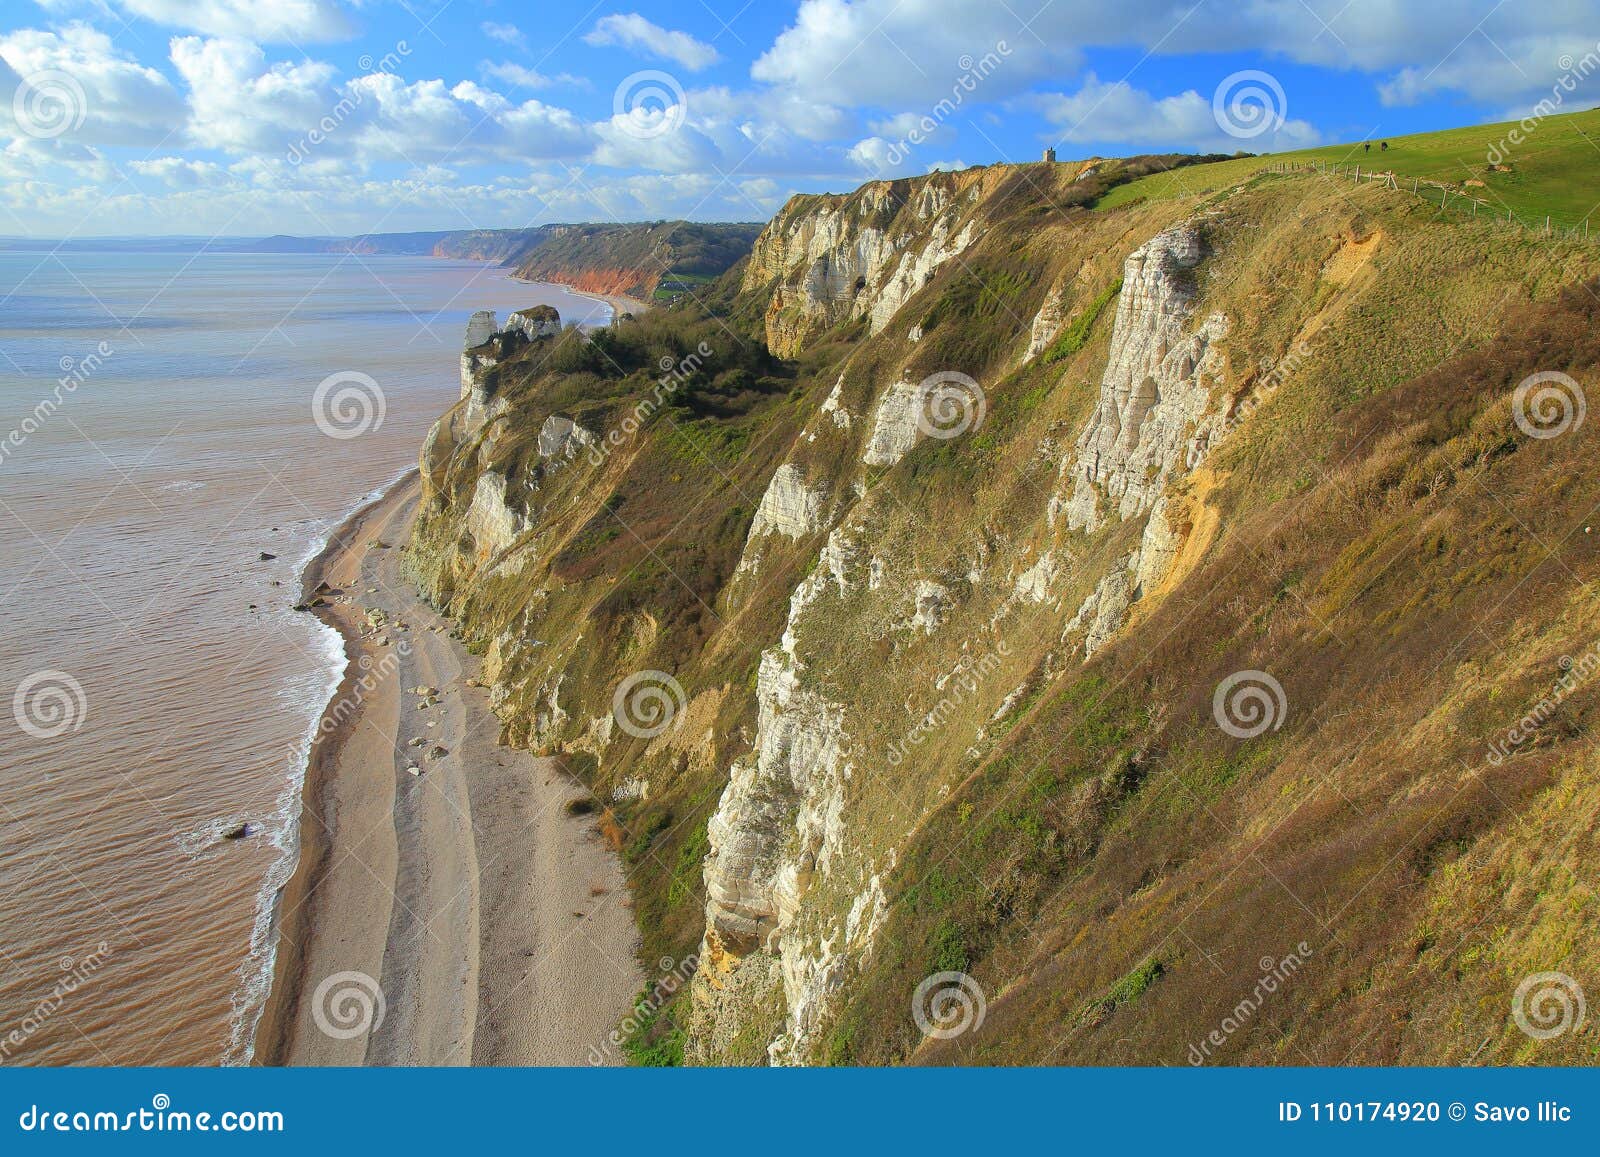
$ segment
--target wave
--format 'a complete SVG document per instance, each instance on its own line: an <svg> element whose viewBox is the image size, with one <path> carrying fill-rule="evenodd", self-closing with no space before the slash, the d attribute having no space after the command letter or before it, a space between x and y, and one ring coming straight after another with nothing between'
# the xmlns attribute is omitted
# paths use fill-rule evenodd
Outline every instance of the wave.
<svg viewBox="0 0 1600 1157"><path fill-rule="evenodd" d="M305 730L288 760L290 770L264 830L279 853L258 889L249 950L239 969L240 983L233 997L229 1023L231 1040L221 1063L231 1066L247 1065L253 1060L256 1030L271 989L277 957L276 915L282 892L295 871L299 856L299 824L309 760L324 710L335 697L350 660L341 633L312 616L304 620L313 625L323 649L325 678L321 690L304 696L296 706L308 717ZM320 520L309 545L295 564L294 572L302 582L308 566L329 547L333 534L357 512L383 496L412 472L409 466L387 482L369 492L335 520ZM218 838L226 824L217 824Z"/></svg>

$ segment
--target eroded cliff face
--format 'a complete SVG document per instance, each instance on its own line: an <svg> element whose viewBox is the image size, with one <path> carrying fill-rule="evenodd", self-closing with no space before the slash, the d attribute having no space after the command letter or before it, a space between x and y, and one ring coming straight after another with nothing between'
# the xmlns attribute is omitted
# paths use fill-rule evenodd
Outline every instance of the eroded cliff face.
<svg viewBox="0 0 1600 1157"><path fill-rule="evenodd" d="M1242 569L1232 541L1317 477L1297 473L1303 442L1380 374L1408 381L1452 334L1495 324L1507 298L1547 294L1556 277L1443 298L1439 313L1387 314L1386 288L1445 273L1424 246L1384 240L1417 225L1397 191L1246 184L1211 198L1136 199L1111 212L1072 199L1077 167L1007 167L869 185L846 197L796 197L761 235L723 315L701 326L711 348L683 381L637 382L695 349L669 314L610 331L598 353L553 334L548 358L497 335L468 350L462 397L425 448L426 505L411 552L420 581L480 645L508 740L559 753L610 803L606 820L631 871L650 957L696 955L699 971L660 1032L692 1062L744 1064L898 1060L937 1046L910 1012L913 993L928 975L962 972L985 990L1009 1043L1033 1032L1012 1002L1047 993L1056 1039L989 1059L1065 1059L1111 1048L1122 1004L1104 994L1152 953L1171 976L1195 963L1150 932L1226 875L1182 875L1190 862L1233 864L1233 828L1214 822L1219 799L1252 775L1309 776L1302 753L1282 738L1261 757L1214 753L1208 695L1225 671L1278 663L1262 644L1323 645L1329 620L1279 625L1280 592L1251 620L1230 601L1205 613L1229 632L1167 656L1190 611ZM760 318L767 346L783 359L829 333L828 357L803 373L728 338L733 317ZM1370 430L1328 439L1326 454L1373 443ZM640 685L662 689L656 714L632 709ZM1253 938L1277 935L1266 908L1248 916ZM1304 573L1298 561L1272 573L1286 591ZM1258 558L1293 548L1257 537ZM1392 340L1373 355L1375 325ZM1290 790L1274 778L1267 805Z"/></svg>
<svg viewBox="0 0 1600 1157"><path fill-rule="evenodd" d="M769 347L782 357L795 356L810 336L842 320L867 317L871 334L881 332L939 268L968 248L983 225L980 206L1001 176L995 171L969 170L956 174L937 174L918 181L873 182L846 196L820 195L793 199L757 239L743 278L744 291L767 294L766 333Z"/></svg>

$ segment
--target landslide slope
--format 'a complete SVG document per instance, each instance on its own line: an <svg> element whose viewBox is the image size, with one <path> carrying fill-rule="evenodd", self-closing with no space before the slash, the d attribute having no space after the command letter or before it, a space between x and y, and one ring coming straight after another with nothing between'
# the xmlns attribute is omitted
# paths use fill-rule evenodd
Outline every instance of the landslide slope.
<svg viewBox="0 0 1600 1157"><path fill-rule="evenodd" d="M651 1063L1265 1063L1593 1061L1593 1028L1539 1040L1509 1015L1520 982L1538 972L1600 978L1595 926L1596 758L1589 734L1600 670L1595 426L1554 405L1600 379L1600 249L1454 213L1400 188L1257 170L1200 193L1129 199L1116 191L1175 158L967 170L794 199L764 231L747 261L691 300L611 329L487 345L468 360L465 391L424 447L425 498L407 565L481 652L506 740L558 753L610 803L601 821L629 868L648 961L696 956L698 972L629 1044ZM1533 373L1562 374L1545 396L1514 397Z"/></svg>

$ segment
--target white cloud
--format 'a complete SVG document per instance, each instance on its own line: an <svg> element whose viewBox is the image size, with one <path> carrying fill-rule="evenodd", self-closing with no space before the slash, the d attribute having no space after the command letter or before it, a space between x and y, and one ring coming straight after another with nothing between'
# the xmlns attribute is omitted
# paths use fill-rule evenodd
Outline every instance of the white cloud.
<svg viewBox="0 0 1600 1157"><path fill-rule="evenodd" d="M525 34L514 25L489 21L481 24L481 31L489 38L512 47L525 49L527 45Z"/></svg>
<svg viewBox="0 0 1600 1157"><path fill-rule="evenodd" d="M1040 80L1078 71L1086 48L1135 46L1160 55L1247 52L1384 78L1383 96L1396 104L1448 91L1498 103L1547 91L1563 69L1558 62L1563 53L1581 58L1600 34L1600 5L1593 0L1568 0L1547 4L1492 4L1485 0L1436 0L1426 5L1384 0L1351 0L1341 4L1265 3L1198 5L1192 0L1119 0L1113 4L1049 4L1021 9L987 0L802 0L792 23L752 65L753 78L831 105L906 107L908 100L935 101L950 94L970 59L981 59L1003 41L1010 50L973 98L989 101L1015 96Z"/></svg>
<svg viewBox="0 0 1600 1157"><path fill-rule="evenodd" d="M1204 96L1193 90L1158 98L1123 81L1104 83L1090 72L1078 92L1043 94L1030 100L1057 131L1060 141L1202 151L1279 151L1317 144L1320 139L1314 127L1304 120L1287 118L1288 100L1280 103L1269 93L1269 103L1253 106L1277 124L1249 137L1242 134L1254 128L1254 122L1241 120L1241 135L1230 135L1214 110L1213 96Z"/></svg>
<svg viewBox="0 0 1600 1157"><path fill-rule="evenodd" d="M1466 93L1497 104L1528 105L1559 90L1563 103L1573 107L1592 108L1600 94L1600 47L1596 43L1600 22L1600 16L1591 34L1519 35L1492 42L1477 36L1458 46L1450 56L1427 67L1405 66L1378 87L1382 102L1391 106L1411 105L1448 93Z"/></svg>
<svg viewBox="0 0 1600 1157"><path fill-rule="evenodd" d="M764 177L727 181L709 174L640 174L598 181L577 170L535 171L519 176L469 183L426 168L402 179L361 180L321 163L293 167L280 160L250 159L231 167L224 184L153 192L131 185L116 189L74 188L23 179L0 181L0 221L10 211L44 235L73 231L85 236L127 232L257 234L284 233L346 235L374 231L480 227L483 223L530 225L551 221L625 221L691 216L699 220L766 220L794 190ZM8 172L6 156L0 152L0 175Z"/></svg>
<svg viewBox="0 0 1600 1157"><path fill-rule="evenodd" d="M124 12L164 25L218 37L245 37L264 42L320 42L346 39L356 33L355 25L336 0L115 0Z"/></svg>
<svg viewBox="0 0 1600 1157"><path fill-rule="evenodd" d="M349 88L360 95L365 116L356 139L361 157L458 164L494 161L529 161L584 157L596 140L592 129L567 110L532 99L517 103L467 80L448 88L443 80L427 80L408 84L389 74L378 73L358 78Z"/></svg>
<svg viewBox="0 0 1600 1157"><path fill-rule="evenodd" d="M312 61L268 63L262 48L245 40L182 37L171 40L171 60L189 89L190 137L195 144L237 153L254 151L281 152L332 116L342 124L351 111L335 83L335 70L327 63Z"/></svg>
<svg viewBox="0 0 1600 1157"><path fill-rule="evenodd" d="M591 87L585 78L566 73L546 74L513 62L498 62L484 61L480 68L485 76L511 86L529 89L541 89L558 85L585 88Z"/></svg>
<svg viewBox="0 0 1600 1157"><path fill-rule="evenodd" d="M168 156L149 160L135 160L130 163L130 169L142 176L153 177L169 187L176 189L211 188L226 185L232 181L226 170L212 162L191 160L174 156Z"/></svg>
<svg viewBox="0 0 1600 1157"><path fill-rule="evenodd" d="M874 178L880 178L900 176L915 172L915 167L908 152L900 148L897 144L876 135L859 141L849 149L846 155L852 163Z"/></svg>
<svg viewBox="0 0 1600 1157"><path fill-rule="evenodd" d="M674 61L691 72L700 71L716 63L721 57L713 46L686 33L664 29L636 13L604 16L583 39L591 45L621 47L656 58Z"/></svg>
<svg viewBox="0 0 1600 1157"><path fill-rule="evenodd" d="M595 133L569 111L531 99L519 103L469 80L450 85L440 78L407 82L389 72L374 72L341 82L330 64L313 60L269 62L259 46L243 41L187 38L172 41L172 60L189 88L191 141L239 155L255 153L285 156L300 164L306 159L348 159L362 166L384 160L415 164L515 162L582 157L594 146Z"/></svg>
<svg viewBox="0 0 1600 1157"><path fill-rule="evenodd" d="M165 76L120 52L107 35L79 22L55 31L21 30L0 36L0 117L8 118L11 131L18 136L56 136L89 145L154 145L181 128L183 121L182 99ZM65 118L57 132L56 116Z"/></svg>

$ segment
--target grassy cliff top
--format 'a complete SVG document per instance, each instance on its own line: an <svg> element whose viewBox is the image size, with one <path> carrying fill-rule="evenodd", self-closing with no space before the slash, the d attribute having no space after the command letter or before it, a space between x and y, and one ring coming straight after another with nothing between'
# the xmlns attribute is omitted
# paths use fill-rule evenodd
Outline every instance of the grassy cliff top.
<svg viewBox="0 0 1600 1157"><path fill-rule="evenodd" d="M1373 138L1370 151L1359 141L1285 153L1246 157L1149 176L1117 187L1099 203L1107 209L1142 199L1157 200L1205 193L1231 186L1274 164L1313 162L1394 172L1399 179L1414 179L1469 191L1503 216L1507 210L1531 224L1549 215L1556 226L1583 225L1600 207L1592 175L1600 157L1600 109L1550 116L1536 122L1507 122L1390 138Z"/></svg>

